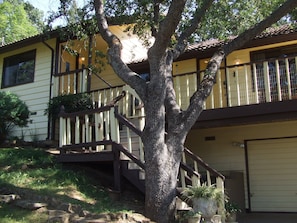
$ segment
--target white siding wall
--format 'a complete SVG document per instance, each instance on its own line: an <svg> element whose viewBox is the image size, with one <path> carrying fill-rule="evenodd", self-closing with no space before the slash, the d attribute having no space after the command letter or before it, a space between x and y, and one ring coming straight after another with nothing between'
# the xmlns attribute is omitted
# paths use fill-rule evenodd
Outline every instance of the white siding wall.
<svg viewBox="0 0 297 223"><path fill-rule="evenodd" d="M27 47L26 47L0 55L0 67L1 75L2 77L3 65L3 59L7 57L31 50L36 49L36 54L35 71L34 82L7 88L0 89L2 91L9 91L15 93L19 96L21 100L25 101L31 113L37 113L30 116L31 123L28 124L28 127L20 128L14 128L13 135L20 137L24 136L25 141L41 140L45 140L47 136L47 125L48 121L47 116L44 115L44 112L47 106L49 99L50 79L51 69L51 52L49 48L42 43L38 43ZM51 40L49 43L53 49L55 47L55 41ZM0 81L3 81L1 76Z"/></svg>

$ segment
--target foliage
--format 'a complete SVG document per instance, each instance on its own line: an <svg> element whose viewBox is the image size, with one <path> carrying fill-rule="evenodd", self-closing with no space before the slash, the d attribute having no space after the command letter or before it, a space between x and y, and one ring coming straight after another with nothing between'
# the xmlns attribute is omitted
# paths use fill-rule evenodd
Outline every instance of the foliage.
<svg viewBox="0 0 297 223"><path fill-rule="evenodd" d="M203 184L200 186L190 186L185 189L182 193L182 195L185 199L190 200L197 198L214 199L217 203L218 204L222 204L224 201L224 195L221 190L217 189L215 185L212 185L208 186L207 184Z"/></svg>
<svg viewBox="0 0 297 223"><path fill-rule="evenodd" d="M192 217L196 217L201 216L201 212L196 212L192 210L191 210L186 213L186 217L189 217L187 218Z"/></svg>
<svg viewBox="0 0 297 223"><path fill-rule="evenodd" d="M1 118L0 127L0 144L1 142L1 137L3 137L2 140L4 140L8 135L13 127L16 126L24 127L28 124L30 112L26 104L15 94L7 91L8 92L0 92L0 120Z"/></svg>
<svg viewBox="0 0 297 223"><path fill-rule="evenodd" d="M242 0L222 0L220 1L214 1L198 30L194 34L193 32L192 40L199 41L214 38L224 39L233 35L237 35L260 21L267 16L285 0L260 1L258 0L252 0L248 1ZM127 21L127 17L133 17L133 22L137 23L133 28L134 32L139 34L145 38L147 37L147 33L154 27L157 29L157 24L164 19L164 16L167 12L170 1L160 1L159 8L160 12L160 16L157 21L153 18L155 9L153 3L147 0L135 1L131 0L127 1L120 1L110 0L105 2L105 13L111 17L116 15L117 17L121 18L123 23ZM193 18L195 9L200 6L202 1L188 1L180 24L176 32L177 36L188 26L191 19ZM278 22L278 24L290 21L291 23L294 19L291 14L285 19ZM175 35L174 39L178 37Z"/></svg>
<svg viewBox="0 0 297 223"><path fill-rule="evenodd" d="M193 210L187 210L177 213L177 222L187 222L188 220L189 219L194 218L198 218L200 217L201 219L201 214L203 213L199 212L196 212Z"/></svg>
<svg viewBox="0 0 297 223"><path fill-rule="evenodd" d="M241 212L241 210L237 204L233 202L229 201L226 201L225 204L225 208L227 216L228 214Z"/></svg>
<svg viewBox="0 0 297 223"><path fill-rule="evenodd" d="M26 3L22 0L5 0L0 6L0 34L1 32L0 38L4 38L5 44L12 42L34 35L39 33L42 29L43 25L41 21L42 15L41 11L33 7L30 3Z"/></svg>
<svg viewBox="0 0 297 223"><path fill-rule="evenodd" d="M81 94L67 94L58 96L53 98L49 101L47 109L45 110L45 114L49 114L53 119L57 119L59 112L60 114L61 107L63 104L66 113L68 113L86 110L92 108L92 102L91 97L88 93L85 93Z"/></svg>
<svg viewBox="0 0 297 223"><path fill-rule="evenodd" d="M84 39L88 39L89 35L94 34L98 32L98 28L95 19L93 9L94 11L93 4L89 1L85 1L85 4L82 8L78 7L76 1L65 0L61 0L57 11L52 11L49 16L46 27L45 26L45 31L50 31L54 29L58 29L62 27L61 37L66 40L73 38ZM55 26L55 21L59 20L60 22L58 26Z"/></svg>
<svg viewBox="0 0 297 223"><path fill-rule="evenodd" d="M24 2L24 8L27 13L28 17L32 24L37 29L38 33L41 33L43 30L45 26L44 27L43 15L44 17L44 12L40 10L39 9L34 7L33 5L28 2ZM21 1L23 0L18 0Z"/></svg>

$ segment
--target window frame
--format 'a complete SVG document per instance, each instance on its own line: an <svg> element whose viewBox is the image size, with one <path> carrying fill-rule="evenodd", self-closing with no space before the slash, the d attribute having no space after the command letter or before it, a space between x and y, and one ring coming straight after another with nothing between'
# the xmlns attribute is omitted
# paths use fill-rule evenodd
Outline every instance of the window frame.
<svg viewBox="0 0 297 223"><path fill-rule="evenodd" d="M34 49L28 51L10 56L3 58L3 64L2 77L1 88L7 88L21 85L29 83L33 83L35 78L36 55L36 49ZM33 64L32 66L33 70L29 70L33 72L30 76L26 77L24 81L20 80L20 77L22 73L20 73L22 68L20 63L29 62L33 60ZM17 72L15 79L13 82L9 80L8 82L7 77L8 79L10 75L13 75L6 69L13 66L17 66L17 68L12 70Z"/></svg>

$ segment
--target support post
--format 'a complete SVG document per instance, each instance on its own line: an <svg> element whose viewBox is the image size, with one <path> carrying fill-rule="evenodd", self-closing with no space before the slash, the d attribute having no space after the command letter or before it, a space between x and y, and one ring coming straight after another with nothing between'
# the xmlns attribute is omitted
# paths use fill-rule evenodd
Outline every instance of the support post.
<svg viewBox="0 0 297 223"><path fill-rule="evenodd" d="M115 144L112 145L112 149L114 156L113 168L114 170L114 190L119 191L121 191L121 174L120 157L120 151L117 149Z"/></svg>

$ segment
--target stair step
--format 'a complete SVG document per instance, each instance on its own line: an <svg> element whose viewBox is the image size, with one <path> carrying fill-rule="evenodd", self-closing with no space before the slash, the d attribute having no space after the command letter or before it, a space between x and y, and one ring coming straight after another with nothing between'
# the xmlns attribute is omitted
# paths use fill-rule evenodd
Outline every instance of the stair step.
<svg viewBox="0 0 297 223"><path fill-rule="evenodd" d="M139 169L129 169L129 166L131 162L132 161L126 160L122 161L121 160L122 174L126 179L127 179L142 192L144 193L145 184L145 180L143 178L142 180L144 171Z"/></svg>
<svg viewBox="0 0 297 223"><path fill-rule="evenodd" d="M145 180L145 171L141 169L139 173L139 179L144 180Z"/></svg>

